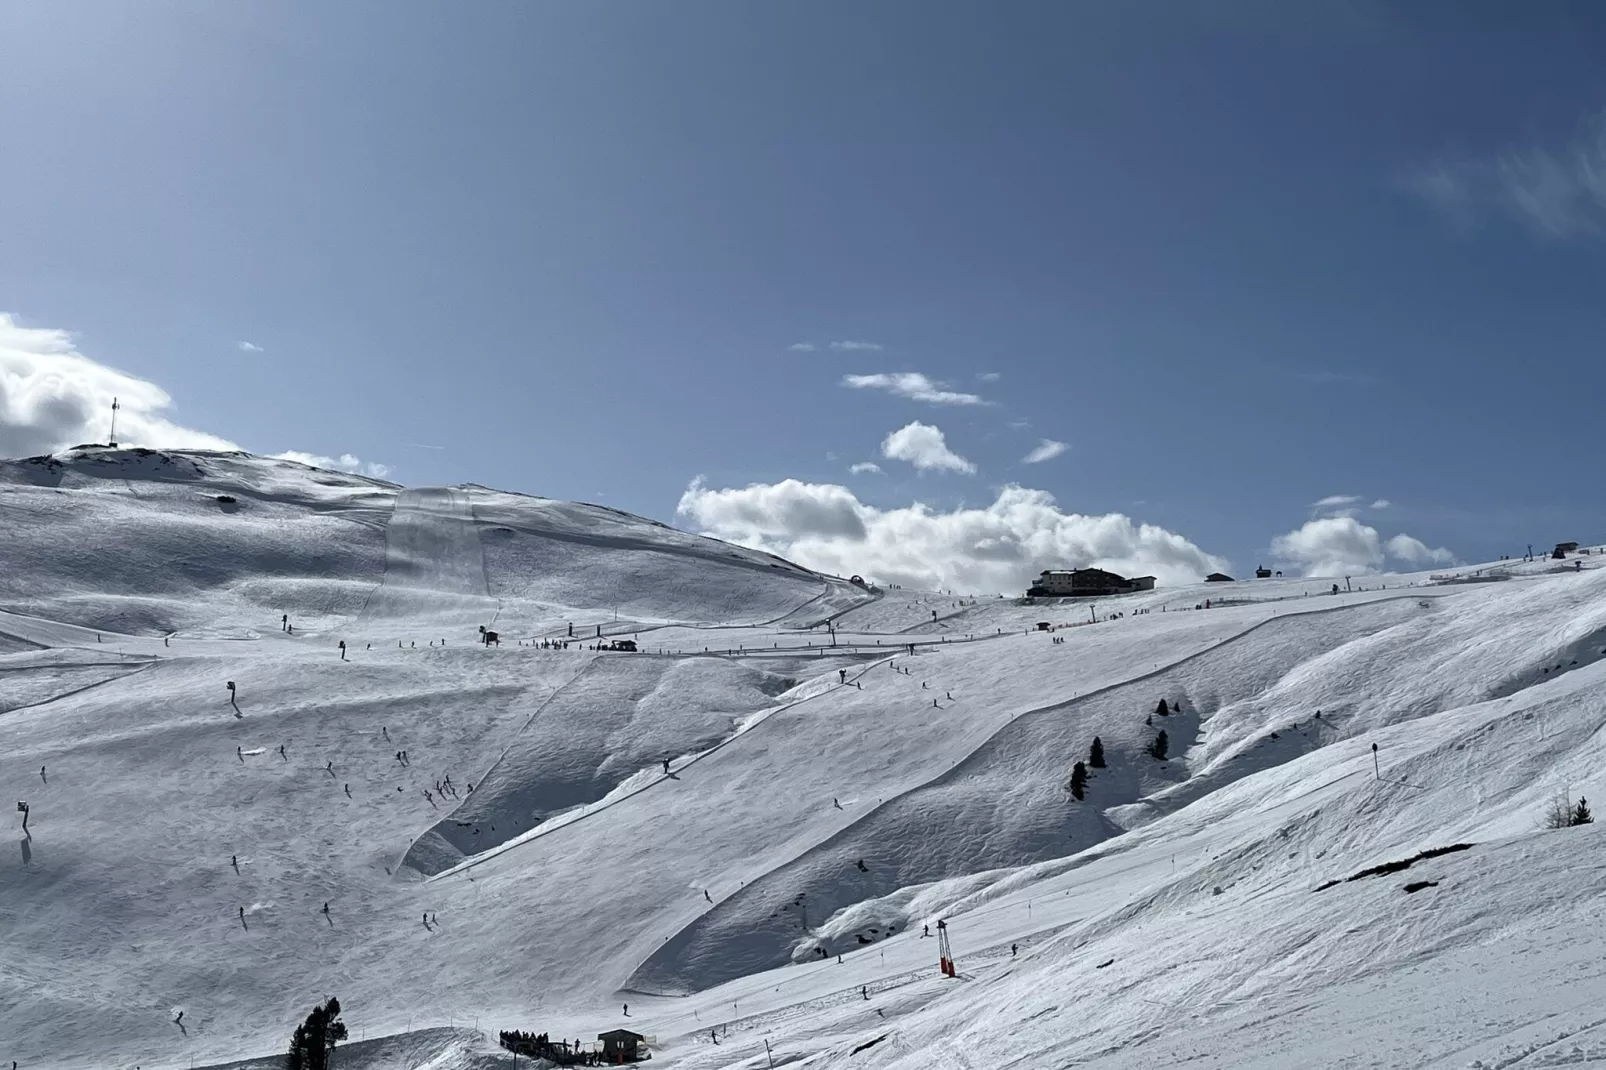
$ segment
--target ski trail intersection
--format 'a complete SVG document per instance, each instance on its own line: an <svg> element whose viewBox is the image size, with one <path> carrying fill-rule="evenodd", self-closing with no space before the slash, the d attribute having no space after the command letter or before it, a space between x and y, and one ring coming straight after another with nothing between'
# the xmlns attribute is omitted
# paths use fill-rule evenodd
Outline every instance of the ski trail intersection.
<svg viewBox="0 0 1606 1070"><path fill-rule="evenodd" d="M1606 574L1595 557L1453 570L1455 577L1388 576L1336 596L1318 579L1233 584L1234 605L1195 610L1224 586L1160 590L1086 605L867 589L609 509L466 487L413 489L239 454L89 450L0 466L0 786L26 806L0 855L0 1056L27 1068L271 1066L312 1004L338 994L351 1032L340 1066L458 1069L509 1065L499 1028L586 1039L618 1026L650 1036L655 1066L1037 1067L1606 1066L1606 985L1602 969L1606 850L1599 824L1544 830L1540 819L1556 795L1606 799ZM1067 784L1097 736L1105 757L1077 801ZM937 921L953 939L957 977L937 971ZM1381 874L1362 871L1462 843ZM633 637L639 654L603 649Z"/></svg>

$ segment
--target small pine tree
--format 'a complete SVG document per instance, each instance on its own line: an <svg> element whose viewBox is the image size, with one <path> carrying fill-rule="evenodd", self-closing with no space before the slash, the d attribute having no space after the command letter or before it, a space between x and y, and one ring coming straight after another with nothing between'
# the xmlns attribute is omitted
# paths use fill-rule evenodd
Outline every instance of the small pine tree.
<svg viewBox="0 0 1606 1070"><path fill-rule="evenodd" d="M1093 768L1105 768L1106 764L1101 739L1096 736L1091 745L1087 764Z"/></svg>
<svg viewBox="0 0 1606 1070"><path fill-rule="evenodd" d="M1587 800L1582 797L1572 813L1571 824L1575 826L1592 823L1593 819L1592 813L1587 804Z"/></svg>
<svg viewBox="0 0 1606 1070"><path fill-rule="evenodd" d="M1073 767L1070 784L1070 791L1074 798L1079 801L1084 799L1087 776L1086 767L1082 761L1077 761Z"/></svg>
<svg viewBox="0 0 1606 1070"><path fill-rule="evenodd" d="M1159 700L1154 712L1159 715L1164 716L1169 716L1170 710L1165 699L1163 698Z"/></svg>
<svg viewBox="0 0 1606 1070"><path fill-rule="evenodd" d="M1149 753L1158 760L1166 760L1168 751L1168 740L1167 733L1162 729L1157 735L1149 749Z"/></svg>
<svg viewBox="0 0 1606 1070"><path fill-rule="evenodd" d="M286 1060L286 1070L327 1070L331 1062L330 1056L338 1042L348 1038L347 1026L339 1020L341 1010L338 999L332 997L323 1005L314 1007L303 1024L297 1027Z"/></svg>

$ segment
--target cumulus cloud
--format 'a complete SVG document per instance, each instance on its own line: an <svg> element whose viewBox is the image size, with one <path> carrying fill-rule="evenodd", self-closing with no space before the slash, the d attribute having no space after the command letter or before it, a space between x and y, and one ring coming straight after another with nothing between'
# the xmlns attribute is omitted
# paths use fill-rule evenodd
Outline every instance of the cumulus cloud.
<svg viewBox="0 0 1606 1070"><path fill-rule="evenodd" d="M881 474L883 471L880 466L873 462L858 462L849 467L852 474Z"/></svg>
<svg viewBox="0 0 1606 1070"><path fill-rule="evenodd" d="M1023 463L1032 464L1040 463L1057 457L1064 453L1068 448L1066 443L1045 438L1023 458Z"/></svg>
<svg viewBox="0 0 1606 1070"><path fill-rule="evenodd" d="M1413 565L1441 565L1453 563L1455 559L1454 554L1446 548L1430 548L1420 540L1404 534L1399 534L1388 540L1384 547L1390 556Z"/></svg>
<svg viewBox="0 0 1606 1070"><path fill-rule="evenodd" d="M117 434L120 444L226 450L239 448L224 438L174 423L168 416L173 399L158 386L99 363L78 352L70 333L59 329L22 327L11 314L0 313L0 456L17 457L54 452L77 444L105 441L110 433L111 402L118 400Z"/></svg>
<svg viewBox="0 0 1606 1070"><path fill-rule="evenodd" d="M236 341L237 348L243 352L256 353L260 353L264 352L263 347L248 341Z"/></svg>
<svg viewBox="0 0 1606 1070"><path fill-rule="evenodd" d="M906 461L920 470L942 470L973 474L977 466L947 448L943 432L937 427L915 421L887 435L882 444L882 455L889 459Z"/></svg>
<svg viewBox="0 0 1606 1070"><path fill-rule="evenodd" d="M1512 218L1539 237L1554 238L1592 237L1606 231L1606 114L1605 110L1586 116L1570 139L1561 144L1511 145L1490 156L1443 160L1406 175L1405 186L1459 228L1468 229L1493 212Z"/></svg>
<svg viewBox="0 0 1606 1070"><path fill-rule="evenodd" d="M976 405L985 404L984 399L975 394L953 391L918 372L882 373L862 375L844 375L841 385L856 389L881 389L898 396L933 404L964 405Z"/></svg>
<svg viewBox="0 0 1606 1070"><path fill-rule="evenodd" d="M1370 508L1374 510L1381 510L1389 508L1392 504L1389 500L1380 498L1372 501Z"/></svg>
<svg viewBox="0 0 1606 1070"><path fill-rule="evenodd" d="M1373 573L1381 570L1388 555L1411 565L1450 563L1454 555L1446 549L1430 549L1419 540L1404 534L1397 535L1384 542L1376 529L1348 515L1323 517L1306 522L1300 528L1273 538L1270 551L1278 561L1295 567L1308 577L1331 577Z"/></svg>
<svg viewBox="0 0 1606 1070"><path fill-rule="evenodd" d="M0 457L21 457L57 452L75 445L105 441L109 436L112 401L118 400L117 439L120 445L176 449L241 450L239 445L223 437L182 425L172 420L173 398L161 387L95 361L79 351L70 332L52 328L24 327L9 313L0 313ZM380 476L389 470L385 466L363 462L348 454L335 459L292 451L281 456L329 468Z"/></svg>
<svg viewBox="0 0 1606 1070"><path fill-rule="evenodd" d="M940 512L920 503L884 510L861 503L846 487L789 481L727 489L709 489L699 478L690 485L679 502L678 513L708 535L782 555L808 567L839 575L861 574L883 583L991 594L1020 592L1045 568L1096 566L1129 575L1155 575L1163 584L1195 583L1212 571L1226 571L1227 561L1203 551L1181 535L1116 514L1089 516L1063 512L1048 492L1011 485L1003 488L990 506Z"/></svg>
<svg viewBox="0 0 1606 1070"><path fill-rule="evenodd" d="M384 479L391 471L390 467L383 464L363 461L348 452L336 458L295 450L290 450L269 455L275 459L288 460L314 467L334 471L339 471Z"/></svg>
<svg viewBox="0 0 1606 1070"><path fill-rule="evenodd" d="M884 349L882 345L874 342L858 340L846 340L829 342L829 348L834 351L851 352L878 352Z"/></svg>

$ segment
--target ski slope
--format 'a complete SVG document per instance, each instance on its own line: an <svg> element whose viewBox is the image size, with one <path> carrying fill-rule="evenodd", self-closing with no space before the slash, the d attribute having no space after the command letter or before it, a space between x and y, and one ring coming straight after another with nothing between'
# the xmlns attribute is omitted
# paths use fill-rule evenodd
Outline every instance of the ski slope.
<svg viewBox="0 0 1606 1070"><path fill-rule="evenodd" d="M315 1001L338 994L352 1033L341 1066L507 1066L498 1028L586 1038L622 1025L652 1037L655 1066L970 1067L1606 1066L1602 826L1541 830L1540 816L1558 791L1606 800L1606 574L1598 557L1466 568L1466 584L1421 575L1372 577L1354 592L1291 578L1050 603L860 587L612 510L466 487L410 488L232 453L87 450L0 466L0 789L31 807L0 859L0 1052L26 1068L267 1066ZM1096 735L1107 757L1078 803L1065 786ZM1461 842L1472 845L1387 875L1341 880L1371 866ZM936 971L936 920L950 926L959 977ZM599 634L637 637L641 654L597 650ZM1165 761L1148 753L1160 729L1170 742Z"/></svg>

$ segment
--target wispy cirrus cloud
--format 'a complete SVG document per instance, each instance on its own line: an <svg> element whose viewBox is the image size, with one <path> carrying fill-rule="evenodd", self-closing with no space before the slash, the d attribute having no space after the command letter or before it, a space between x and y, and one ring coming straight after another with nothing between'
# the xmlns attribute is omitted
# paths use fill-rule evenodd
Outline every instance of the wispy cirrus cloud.
<svg viewBox="0 0 1606 1070"><path fill-rule="evenodd" d="M249 341L240 340L236 342L236 346L241 352L260 353L264 352L263 347Z"/></svg>
<svg viewBox="0 0 1606 1070"><path fill-rule="evenodd" d="M1606 232L1606 109L1585 116L1571 136L1561 143L1509 145L1487 156L1462 156L1442 159L1405 174L1403 186L1460 229L1473 229L1492 214L1513 219L1538 238L1561 239L1592 237Z"/></svg>
<svg viewBox="0 0 1606 1070"><path fill-rule="evenodd" d="M815 352L817 347L814 344L806 342L791 343L787 348L788 351L801 353L806 352Z"/></svg>
<svg viewBox="0 0 1606 1070"><path fill-rule="evenodd" d="M873 462L859 462L850 466L849 473L856 474L882 474L883 470L879 465Z"/></svg>
<svg viewBox="0 0 1606 1070"><path fill-rule="evenodd" d="M875 342L860 340L831 341L828 346L832 350L842 352L881 352L885 346Z"/></svg>
<svg viewBox="0 0 1606 1070"><path fill-rule="evenodd" d="M983 382L995 382L1001 379L1001 373L995 372L981 372L976 374L976 380Z"/></svg>
<svg viewBox="0 0 1606 1070"><path fill-rule="evenodd" d="M988 402L976 394L951 390L947 386L917 372L899 373L853 374L845 375L841 381L842 386L855 389L880 389L897 396L930 404L951 405L982 405Z"/></svg>
<svg viewBox="0 0 1606 1070"><path fill-rule="evenodd" d="M915 421L887 435L882 444L882 455L889 459L905 461L921 471L951 471L966 474L976 473L976 465L948 448L942 431L934 426Z"/></svg>
<svg viewBox="0 0 1606 1070"><path fill-rule="evenodd" d="M1044 462L1062 455L1069 447L1066 443L1045 438L1023 458L1023 463L1030 464L1035 464Z"/></svg>

